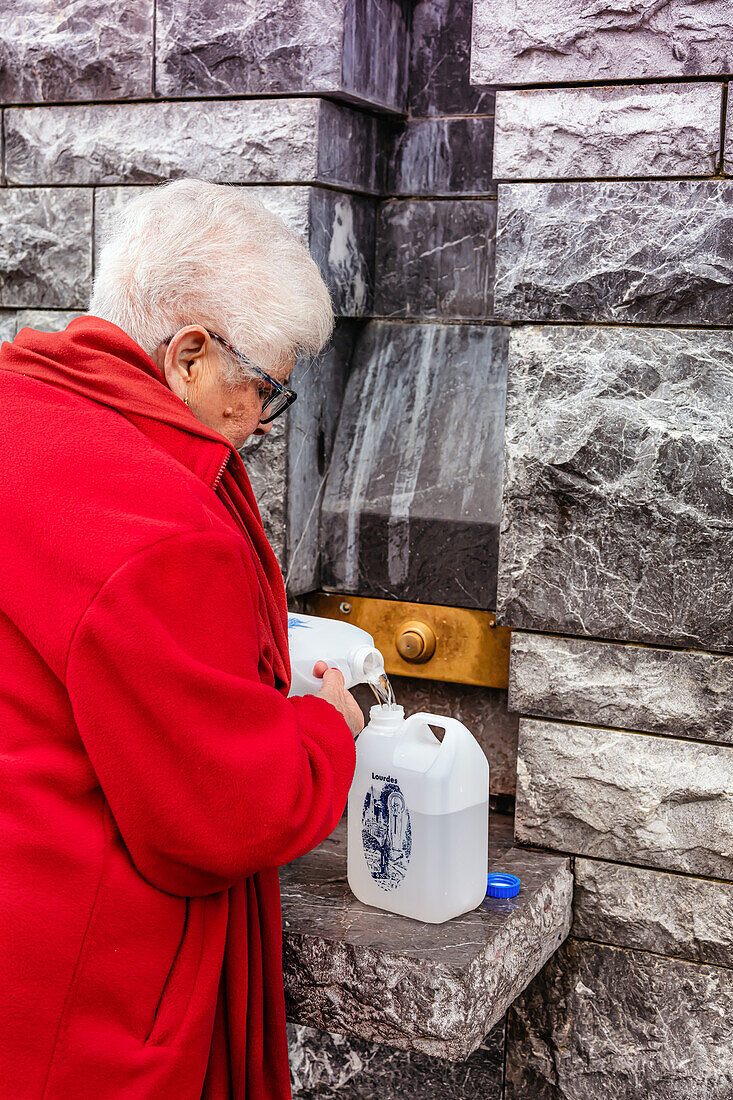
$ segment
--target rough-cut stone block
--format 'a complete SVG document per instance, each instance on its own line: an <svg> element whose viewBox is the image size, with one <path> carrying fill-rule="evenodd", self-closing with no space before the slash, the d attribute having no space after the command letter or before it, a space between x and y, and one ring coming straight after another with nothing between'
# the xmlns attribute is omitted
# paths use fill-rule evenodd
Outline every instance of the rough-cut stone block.
<svg viewBox="0 0 733 1100"><path fill-rule="evenodd" d="M733 3L729 0L665 0L637 0L633 3L589 5L585 0L516 0L512 3L498 3L494 0L474 0L471 63L471 81L480 84L526 84L662 77L725 75L733 70Z"/></svg>
<svg viewBox="0 0 733 1100"><path fill-rule="evenodd" d="M733 174L733 112L726 110L725 136L724 143L724 156L723 161L725 174L729 175Z"/></svg>
<svg viewBox="0 0 733 1100"><path fill-rule="evenodd" d="M232 95L264 95L297 92L328 93L394 110L404 110L408 49L408 12L406 0L224 0L220 4L202 4L195 0L157 0L156 92L165 96Z"/></svg>
<svg viewBox="0 0 733 1100"><path fill-rule="evenodd" d="M429 196L456 195L496 195L496 186L492 178L492 151L494 127L494 118L479 117L463 118L429 119L410 121L400 127L394 137L390 158L387 181L387 192L394 195Z"/></svg>
<svg viewBox="0 0 733 1100"><path fill-rule="evenodd" d="M321 522L324 585L337 591L480 608L493 608L501 486L501 445L504 425L506 329L477 326L408 325L403 323L373 322L367 325L357 344L325 491Z"/></svg>
<svg viewBox="0 0 733 1100"><path fill-rule="evenodd" d="M587 177L625 177L711 175L716 172L720 146L722 84L715 83L681 84L497 92L494 174L497 179L527 179Z"/></svg>
<svg viewBox="0 0 733 1100"><path fill-rule="evenodd" d="M455 1062L414 1052L407 1053L387 1046L340 1035L334 1035L301 1025L288 1025L290 1067L293 1096L298 1100L360 1100L399 1097L403 1100L463 1100L502 1100L505 1023L503 1019L485 1038L479 1048L463 1062Z"/></svg>
<svg viewBox="0 0 733 1100"><path fill-rule="evenodd" d="M469 61L472 11L472 0L417 0L412 16L409 97L412 116L493 114L494 98L492 89L472 86L469 82Z"/></svg>
<svg viewBox="0 0 733 1100"><path fill-rule="evenodd" d="M733 201L733 181L632 181L628 182L502 184L499 188L495 299L496 316L510 320L580 320L652 323L729 324L733 311L733 236L729 231Z"/></svg>
<svg viewBox="0 0 733 1100"><path fill-rule="evenodd" d="M265 436L251 436L240 451L243 462L249 476L262 519L264 530L276 556L281 569L285 571L287 563L287 491L288 447L286 414L274 421L272 431Z"/></svg>
<svg viewBox="0 0 733 1100"><path fill-rule="evenodd" d="M250 191L309 244L312 256L318 265L331 294L335 312L342 316L362 315L369 312L373 285L374 219L374 202L371 198L312 187L291 185L287 186L253 186ZM95 255L97 257L109 225L109 215L145 189L138 187L107 187L95 189Z"/></svg>
<svg viewBox="0 0 733 1100"><path fill-rule="evenodd" d="M509 703L511 710L527 714L733 744L733 658L684 650L673 650L514 631L511 636Z"/></svg>
<svg viewBox="0 0 733 1100"><path fill-rule="evenodd" d="M454 717L467 726L484 750L490 764L490 790L492 796L503 800L514 797L516 782L517 741L519 718L507 711L507 691L407 677L390 676L397 702L404 707L407 714L423 711ZM374 694L365 685L352 689L365 715L375 702Z"/></svg>
<svg viewBox="0 0 733 1100"><path fill-rule="evenodd" d="M153 31L154 0L129 0L123 5L112 5L106 0L40 0L6 0L2 5L2 49L0 53L0 102L8 103L120 98L150 95L152 90Z"/></svg>
<svg viewBox="0 0 733 1100"><path fill-rule="evenodd" d="M729 1100L733 1093L733 976L729 970L662 958L652 954L569 940L514 1006L508 1018L505 1100Z"/></svg>
<svg viewBox="0 0 733 1100"><path fill-rule="evenodd" d="M186 176L232 183L292 183L321 182L377 191L382 164L376 118L328 102L305 98L295 99L109 104L12 109L5 112L6 173L9 184L145 184Z"/></svg>
<svg viewBox="0 0 733 1100"><path fill-rule="evenodd" d="M694 962L733 967L733 884L628 866L578 858L574 865L575 882L573 934L578 937L684 958Z"/></svg>
<svg viewBox="0 0 733 1100"><path fill-rule="evenodd" d="M733 334L725 332L554 327L513 329L510 348L505 445L505 467L497 612L502 626L716 650L733 650L733 397Z"/></svg>
<svg viewBox="0 0 733 1100"><path fill-rule="evenodd" d="M0 309L0 342L13 340L16 334L16 310L10 310Z"/></svg>
<svg viewBox="0 0 733 1100"><path fill-rule="evenodd" d="M468 1057L566 937L571 919L572 876L567 858L490 846L489 867L518 875L523 885L517 898L505 900L486 898L477 909L436 926L365 906L351 894L346 881L346 820L313 852L281 869L283 908L283 960L287 1014L291 1022L460 1062Z"/></svg>
<svg viewBox="0 0 733 1100"><path fill-rule="evenodd" d="M477 319L491 317L493 312L494 240L497 204L491 200L399 200L385 203L380 208L377 231L377 242L375 311L379 316L402 317L433 317Z"/></svg>
<svg viewBox="0 0 733 1100"><path fill-rule="evenodd" d="M80 311L23 310L22 310L18 310L16 317L16 331L20 332L21 328L26 327L45 332L59 332L65 329L71 321L80 316Z"/></svg>
<svg viewBox="0 0 733 1100"><path fill-rule="evenodd" d="M515 832L520 842L583 855L733 880L733 748L606 729L521 719L519 731Z"/></svg>
<svg viewBox="0 0 733 1100"><path fill-rule="evenodd" d="M0 190L0 306L73 309L85 307L89 298L91 271L92 192L73 188L50 188L48 189Z"/></svg>

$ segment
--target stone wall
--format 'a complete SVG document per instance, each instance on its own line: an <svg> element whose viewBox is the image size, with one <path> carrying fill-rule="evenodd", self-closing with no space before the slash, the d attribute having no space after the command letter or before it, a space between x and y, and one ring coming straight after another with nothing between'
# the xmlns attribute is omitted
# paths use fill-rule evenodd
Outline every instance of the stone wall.
<svg viewBox="0 0 733 1100"><path fill-rule="evenodd" d="M521 716L515 830L520 842L575 855L574 935L515 1004L508 1017L505 1100L581 1100L604 1096L628 1100L709 1100L733 1095L728 1019L732 993L733 845L731 834L733 660L733 402L731 169L726 132L733 6L725 0L620 6L525 0L510 5L474 0L471 77L501 87L497 93L493 175L498 179L495 316L510 324L506 429L497 606L499 621L513 627L509 707Z"/></svg>
<svg viewBox="0 0 733 1100"><path fill-rule="evenodd" d="M18 327L59 328L86 306L106 216L142 188L190 173L254 189L306 239L330 287L339 319L333 343L315 366L296 368L299 401L266 440L251 441L244 455L292 596L318 588L494 609L513 631L510 697L504 692L407 680L397 686L406 708L454 713L477 733L492 765L492 794L507 800L517 787L517 837L576 857L575 935L464 1066L298 1028L291 1037L294 1092L302 1098L408 1096L660 1100L733 1096L729 1025L733 960L733 821L731 814L733 643L733 361L731 339L733 124L727 122L733 15L731 0L677 0L589 6L581 0L205 0L133 0L118 11L106 0L73 0L59 21L52 4L0 1L4 23L0 78L2 165L0 193L0 336L11 339Z"/></svg>

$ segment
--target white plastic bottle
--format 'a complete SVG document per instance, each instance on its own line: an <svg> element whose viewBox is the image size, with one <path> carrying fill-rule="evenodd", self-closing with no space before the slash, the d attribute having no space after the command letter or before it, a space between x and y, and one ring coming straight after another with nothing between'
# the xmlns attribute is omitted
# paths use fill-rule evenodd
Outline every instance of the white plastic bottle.
<svg viewBox="0 0 733 1100"><path fill-rule="evenodd" d="M428 923L440 923L476 908L486 895L488 853L489 767L485 754L469 730L457 720L421 712L405 720L402 706L372 706L369 723L357 738L357 765L348 800L347 878L351 890L361 902ZM445 731L441 742L430 729L430 725Z"/></svg>
<svg viewBox="0 0 733 1100"><path fill-rule="evenodd" d="M351 624L328 618L290 613L288 617L288 633L292 680L289 695L318 694L322 687L322 680L313 676L313 667L320 660L325 660L330 667L336 667L343 673L346 689L362 683L378 683L384 675L384 661L380 652L375 648L373 638L365 631Z"/></svg>

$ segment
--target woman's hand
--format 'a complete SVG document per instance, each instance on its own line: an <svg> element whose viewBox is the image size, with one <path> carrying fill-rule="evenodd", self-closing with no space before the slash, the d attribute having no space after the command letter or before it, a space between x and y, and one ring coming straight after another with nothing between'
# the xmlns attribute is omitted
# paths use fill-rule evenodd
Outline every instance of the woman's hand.
<svg viewBox="0 0 733 1100"><path fill-rule="evenodd" d="M365 722L363 714L357 702L351 694L345 687L345 681L342 673L337 668L329 668L325 661L318 661L314 667L313 676L323 679L323 686L318 696L333 705L343 716L355 737L364 728Z"/></svg>

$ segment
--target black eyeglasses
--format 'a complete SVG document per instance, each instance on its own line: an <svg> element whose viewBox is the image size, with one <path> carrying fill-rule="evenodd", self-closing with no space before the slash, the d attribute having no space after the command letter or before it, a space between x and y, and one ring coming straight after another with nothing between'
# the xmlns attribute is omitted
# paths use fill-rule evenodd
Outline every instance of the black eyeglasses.
<svg viewBox="0 0 733 1100"><path fill-rule="evenodd" d="M264 387L260 385L260 395L263 399L260 423L265 424L271 422L295 402L297 398L296 392L287 388L249 360L249 358L239 351L223 337L214 331L206 329L207 333L237 358L244 363L261 379L268 385L269 389L262 393ZM172 335L163 342L168 343L173 339ZM269 408L269 416L263 415Z"/></svg>
<svg viewBox="0 0 733 1100"><path fill-rule="evenodd" d="M254 373L271 387L269 395L265 397L262 406L262 413L269 409L271 413L267 416L261 415L260 423L270 423L278 416L293 404L297 398L296 392L285 387L279 382L249 360L249 358L239 351L223 337L215 332L207 329L207 333L237 358L249 366Z"/></svg>

